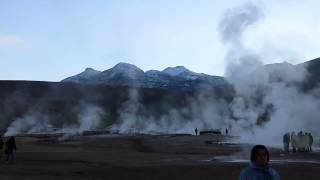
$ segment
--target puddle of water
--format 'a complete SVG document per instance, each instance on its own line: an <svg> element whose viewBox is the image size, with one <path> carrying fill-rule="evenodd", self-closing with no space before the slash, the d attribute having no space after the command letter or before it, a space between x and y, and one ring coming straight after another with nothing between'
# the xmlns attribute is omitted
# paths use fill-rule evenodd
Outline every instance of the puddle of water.
<svg viewBox="0 0 320 180"><path fill-rule="evenodd" d="M203 162L219 162L236 163L248 163L251 162L247 159L244 159L238 158L227 156L218 156L211 159L201 160ZM277 164L294 163L302 163L315 164L319 164L320 166L320 161L306 160L288 159L284 159L286 160L270 160L270 163L273 164Z"/></svg>
<svg viewBox="0 0 320 180"><path fill-rule="evenodd" d="M239 145L239 143L229 142L216 142L217 144L222 145Z"/></svg>
<svg viewBox="0 0 320 180"><path fill-rule="evenodd" d="M303 163L316 164L320 164L320 161L305 160L300 160L289 159L285 160L272 160L269 162L274 163Z"/></svg>

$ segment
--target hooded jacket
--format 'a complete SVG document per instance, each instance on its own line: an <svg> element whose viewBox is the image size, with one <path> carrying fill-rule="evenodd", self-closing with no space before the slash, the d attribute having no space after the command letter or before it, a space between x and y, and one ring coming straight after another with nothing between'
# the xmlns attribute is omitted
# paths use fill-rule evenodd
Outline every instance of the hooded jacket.
<svg viewBox="0 0 320 180"><path fill-rule="evenodd" d="M239 180L280 180L280 178L277 172L273 169L268 166L264 167L265 168L258 167L251 163L250 164L250 165L242 171L240 175Z"/></svg>

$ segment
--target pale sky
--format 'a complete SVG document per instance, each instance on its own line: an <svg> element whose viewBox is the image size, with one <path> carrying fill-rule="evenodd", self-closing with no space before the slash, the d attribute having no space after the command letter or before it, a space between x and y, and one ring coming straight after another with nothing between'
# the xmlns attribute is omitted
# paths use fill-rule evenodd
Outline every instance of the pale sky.
<svg viewBox="0 0 320 180"><path fill-rule="evenodd" d="M99 70L106 70L121 62L125 62L133 64L145 71L150 69L161 70L167 67L182 65L193 71L214 75L223 75L226 64L224 58L227 48L221 43L217 27L226 10L242 4L245 0L88 0L0 0L0 80L26 80L59 81L67 77L82 72L87 66ZM319 16L320 0L260 0L265 7L265 18L246 32L244 39L247 47L262 55L265 63L287 61L294 64L315 58L320 56L320 21Z"/></svg>

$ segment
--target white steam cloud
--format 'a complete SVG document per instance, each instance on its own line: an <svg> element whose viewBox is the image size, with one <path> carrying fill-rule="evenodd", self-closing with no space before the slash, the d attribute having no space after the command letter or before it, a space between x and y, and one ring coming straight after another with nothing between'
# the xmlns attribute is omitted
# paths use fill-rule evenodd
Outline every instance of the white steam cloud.
<svg viewBox="0 0 320 180"><path fill-rule="evenodd" d="M202 130L207 129L218 129L222 127L226 127L228 123L226 123L228 118L227 105L224 101L218 101L212 96L207 96L204 92L200 92L196 98L190 99L186 107L171 108L159 117L155 117L152 112L148 112L147 108L142 104L140 95L138 89L131 89L129 92L129 97L127 101L123 103L121 108L119 109L120 117L120 121L113 125L113 130L118 130L122 133L193 133L195 128ZM191 117L185 117L186 114L193 116ZM162 105L166 107L166 104ZM169 103L167 107L170 107Z"/></svg>
<svg viewBox="0 0 320 180"><path fill-rule="evenodd" d="M13 136L22 133L31 133L38 132L44 129L46 129L49 123L49 117L46 116L42 114L30 111L31 112L26 113L26 114L24 117L18 118L10 124L10 125L4 135L5 136Z"/></svg>
<svg viewBox="0 0 320 180"><path fill-rule="evenodd" d="M81 133L85 131L91 130L95 130L100 129L101 125L103 119L101 118L106 115L105 114L104 110L100 107L95 105L85 104L87 103L81 103L81 105L77 108L79 108L78 111L77 123L70 125L68 125L62 129L62 132L69 134L72 134Z"/></svg>
<svg viewBox="0 0 320 180"><path fill-rule="evenodd" d="M44 113L42 113L38 110L32 109L22 117L17 119L12 122L5 132L4 136L11 136L24 133L47 133L52 131L53 125L51 125L51 118ZM70 134L82 133L84 131L91 130L95 130L99 128L103 120L102 117L105 116L105 113L101 107L95 105L91 105L86 103L80 103L80 105L73 108L78 112L78 116L75 122L71 124L67 124L64 128L58 130L57 132L61 132L65 133Z"/></svg>
<svg viewBox="0 0 320 180"><path fill-rule="evenodd" d="M316 110L320 103L319 99L310 94L303 93L298 84L306 80L307 72L304 66L294 66L288 63L281 63L263 66L262 60L263 54L254 53L250 48L244 46L243 35L248 27L253 25L263 19L264 15L264 9L262 6L252 2L248 2L238 7L228 10L219 25L219 30L222 41L228 48L226 59L228 64L226 68L226 76L228 80L234 87L236 94L230 106L234 118L233 125L233 129L239 133L244 141L248 142L272 145L280 145L282 142L282 135L287 132L292 131L299 131L310 132L318 136L316 128L320 123L317 118L320 114Z"/></svg>

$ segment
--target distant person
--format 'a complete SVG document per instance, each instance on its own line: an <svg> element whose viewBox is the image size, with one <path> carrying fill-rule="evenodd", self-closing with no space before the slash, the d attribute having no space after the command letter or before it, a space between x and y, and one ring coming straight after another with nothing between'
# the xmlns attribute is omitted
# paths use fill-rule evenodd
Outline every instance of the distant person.
<svg viewBox="0 0 320 180"><path fill-rule="evenodd" d="M297 152L296 151L296 137L297 137L294 130L293 132L292 130L291 136L290 140L291 138L291 144L293 153Z"/></svg>
<svg viewBox="0 0 320 180"><path fill-rule="evenodd" d="M309 133L305 132L303 136L303 139L305 143L305 147L304 147L303 151L308 152L310 151L310 145L311 139L309 135Z"/></svg>
<svg viewBox="0 0 320 180"><path fill-rule="evenodd" d="M228 131L227 127L225 131L226 135L228 135Z"/></svg>
<svg viewBox="0 0 320 180"><path fill-rule="evenodd" d="M243 170L242 171L240 175L239 180L280 180L280 178L277 172L268 165L269 161L269 152L267 148L263 145L257 145L252 148L251 153L251 159L250 157L251 162L249 166Z"/></svg>
<svg viewBox="0 0 320 180"><path fill-rule="evenodd" d="M14 136L10 136L8 140L7 140L5 144L6 144L6 152L7 158L6 156L6 161L10 161L8 160L14 161L15 151L17 150Z"/></svg>
<svg viewBox="0 0 320 180"><path fill-rule="evenodd" d="M285 134L284 134L283 138L284 152L288 153L289 151L290 139L290 135L291 134L287 133Z"/></svg>
<svg viewBox="0 0 320 180"><path fill-rule="evenodd" d="M0 138L0 160L1 160L3 155L4 149L4 142L1 136Z"/></svg>
<svg viewBox="0 0 320 180"><path fill-rule="evenodd" d="M291 141L290 137L290 133L288 131L283 137L283 147L284 145L283 150L288 153L289 152L290 144L290 139Z"/></svg>
<svg viewBox="0 0 320 180"><path fill-rule="evenodd" d="M195 128L195 133L196 137L198 134L198 130L199 129Z"/></svg>
<svg viewBox="0 0 320 180"><path fill-rule="evenodd" d="M313 141L313 136L310 134L312 133L308 133L309 139L309 147L310 149L308 150L312 152L312 146L314 139Z"/></svg>

